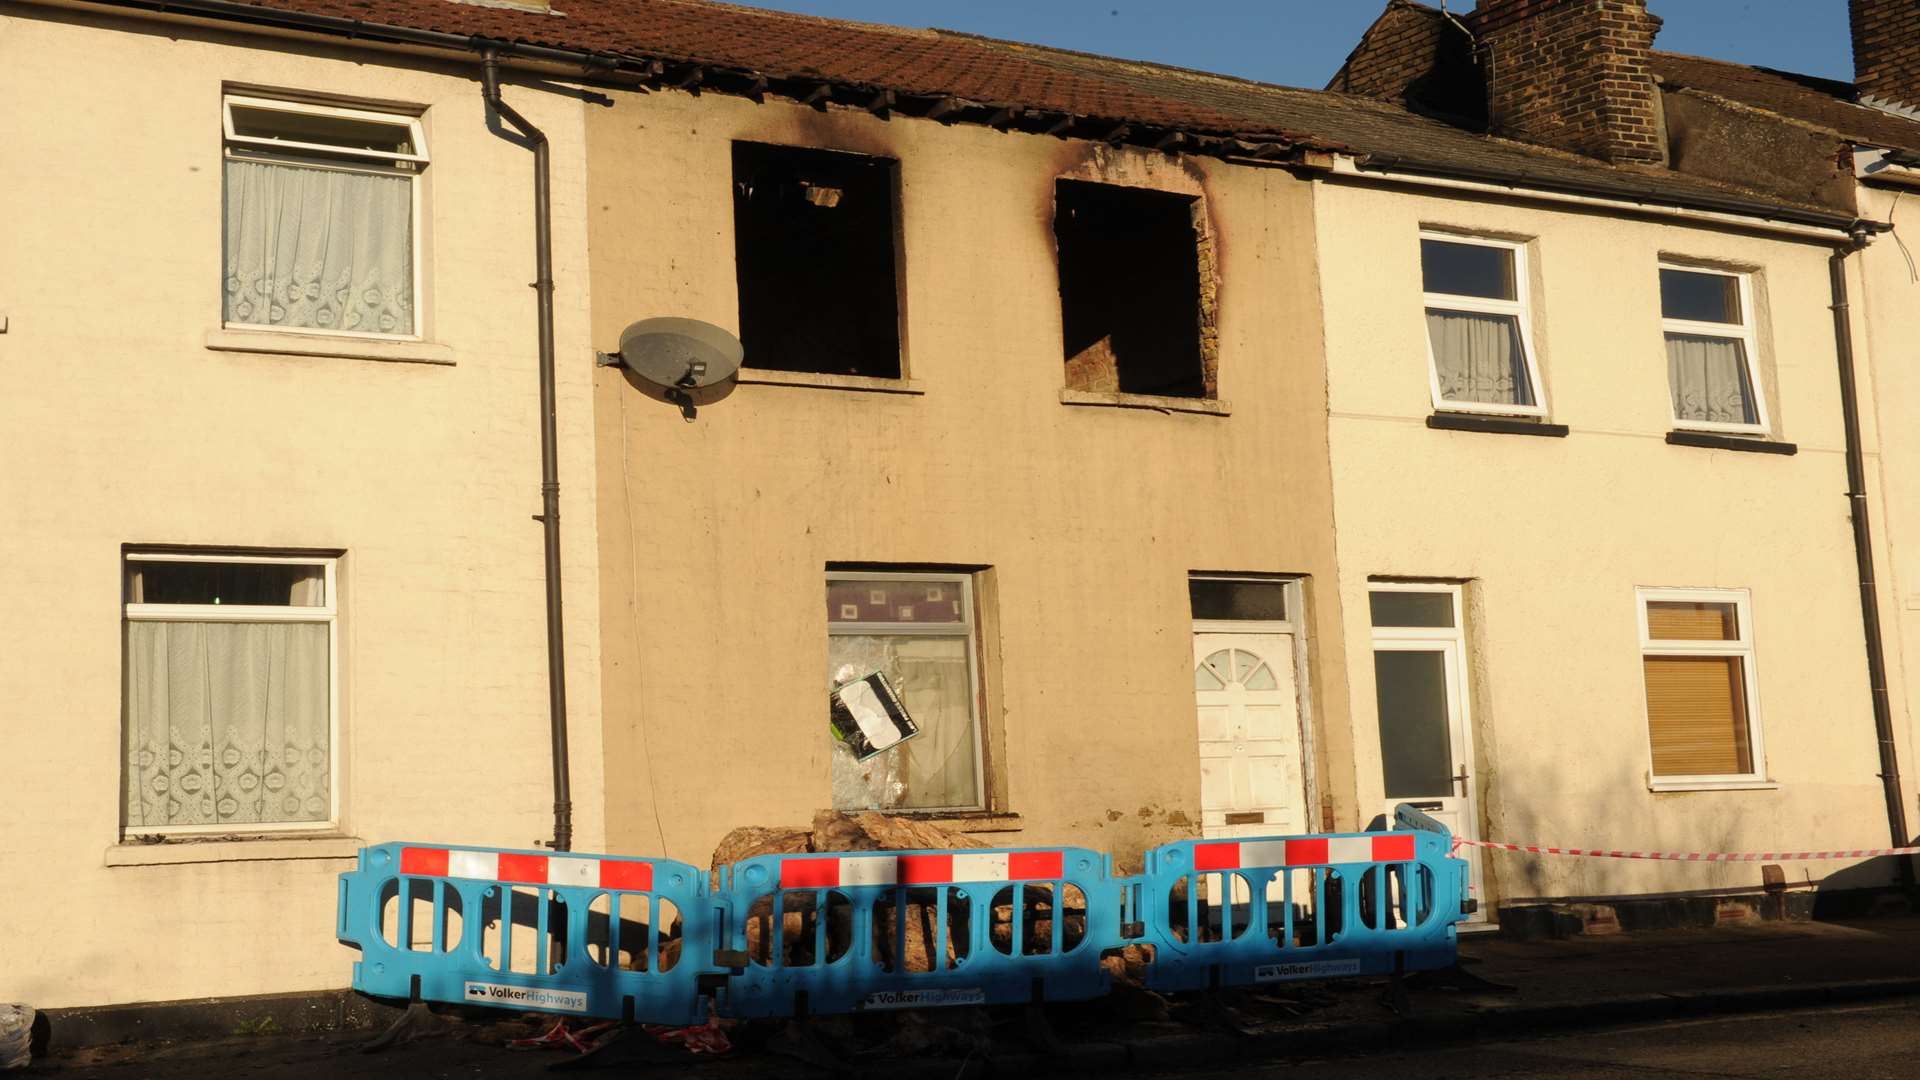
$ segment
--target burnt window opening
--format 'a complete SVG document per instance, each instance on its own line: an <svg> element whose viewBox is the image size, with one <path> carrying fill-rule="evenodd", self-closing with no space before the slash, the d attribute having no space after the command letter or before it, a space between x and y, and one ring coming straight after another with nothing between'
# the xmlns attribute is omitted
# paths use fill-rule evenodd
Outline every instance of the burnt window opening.
<svg viewBox="0 0 1920 1080"><path fill-rule="evenodd" d="M895 217L896 161L856 154L739 142L732 149L736 263L741 335L747 367L780 371L899 378L901 374Z"/></svg>
<svg viewBox="0 0 1920 1080"><path fill-rule="evenodd" d="M1202 294L1203 229L1198 199L1180 194L1062 179L1056 183L1055 235L1058 247L1066 377L1069 389L1197 398L1214 397L1213 372L1203 332L1210 319Z"/></svg>

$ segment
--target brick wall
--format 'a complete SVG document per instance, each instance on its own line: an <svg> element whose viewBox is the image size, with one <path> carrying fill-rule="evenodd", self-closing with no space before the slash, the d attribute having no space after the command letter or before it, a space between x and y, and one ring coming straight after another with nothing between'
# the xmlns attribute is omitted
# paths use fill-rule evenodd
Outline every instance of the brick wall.
<svg viewBox="0 0 1920 1080"><path fill-rule="evenodd" d="M1468 33L1434 9L1406 0L1391 0L1325 88L1371 97L1432 115L1441 115L1477 128L1485 123L1485 90Z"/></svg>
<svg viewBox="0 0 1920 1080"><path fill-rule="evenodd" d="M1401 104L1410 84L1424 75L1432 67L1440 45L1443 23L1436 13L1401 0L1393 0L1365 34L1326 89L1358 94Z"/></svg>
<svg viewBox="0 0 1920 1080"><path fill-rule="evenodd" d="M1849 0L1856 87L1863 100L1920 109L1920 0Z"/></svg>
<svg viewBox="0 0 1920 1080"><path fill-rule="evenodd" d="M1490 127L1497 133L1614 162L1660 163L1666 159L1659 100L1647 60L1661 20L1647 12L1644 0L1480 0L1469 22L1479 40L1486 78Z"/></svg>

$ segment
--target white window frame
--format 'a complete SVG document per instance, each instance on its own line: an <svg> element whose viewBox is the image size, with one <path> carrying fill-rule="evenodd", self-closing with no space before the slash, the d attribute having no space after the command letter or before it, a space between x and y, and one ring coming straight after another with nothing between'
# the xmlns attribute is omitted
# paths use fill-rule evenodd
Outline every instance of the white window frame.
<svg viewBox="0 0 1920 1080"><path fill-rule="evenodd" d="M1438 652L1443 654L1446 689L1458 712L1458 729L1463 732L1471 732L1471 705L1467 681L1466 634L1464 624L1464 585L1458 582L1369 580L1366 584L1369 601L1370 642L1373 652ZM1452 623L1451 627L1385 627L1372 624L1370 598L1373 593L1447 594L1451 603ZM1449 748L1459 758L1455 766L1469 770L1469 775L1476 775L1472 741L1469 737L1463 746Z"/></svg>
<svg viewBox="0 0 1920 1080"><path fill-rule="evenodd" d="M315 104L226 92L222 100L223 161L237 159L311 168L406 178L410 183L410 221L413 322L410 332L402 334L226 321L223 299L221 325L225 330L319 336L382 341L417 342L425 340L423 209L422 173L430 161L422 117L414 114ZM231 106L235 105L294 114L327 116L408 126L413 153L366 150L332 145L236 135ZM226 273L223 237L222 281ZM225 169L221 177L224 199Z"/></svg>
<svg viewBox="0 0 1920 1080"><path fill-rule="evenodd" d="M1771 430L1760 373L1751 273L1696 265L1663 259L1658 262L1658 269L1734 278L1737 282L1741 320L1739 324L1697 321L1666 318L1663 307L1661 316L1663 360L1666 334L1673 333L1740 341L1742 345L1743 359L1755 409L1757 423L1747 424L1683 419L1678 416L1670 381L1666 382L1669 410L1675 429L1742 434L1770 434Z"/></svg>
<svg viewBox="0 0 1920 1080"><path fill-rule="evenodd" d="M1712 790L1777 786L1768 780L1756 667L1750 590L1641 587L1636 588L1636 610L1641 661L1641 707L1649 789L1656 791ZM1741 658L1752 769L1746 774L1664 775L1654 773L1650 710L1648 704L1644 662L1648 657L1708 656ZM1739 637L1733 641L1652 639L1649 631L1648 602L1666 602L1733 604Z"/></svg>
<svg viewBox="0 0 1920 1080"><path fill-rule="evenodd" d="M235 835L338 832L340 821L341 770L339 626L337 592L338 556L310 555L260 555L189 552L126 552L121 565L122 589L130 564L146 562L188 562L317 565L324 567L323 603L319 606L164 604L122 602L124 621L326 623L328 628L329 758L330 807L325 821L225 823L198 825L126 825L125 789L120 792L122 835ZM126 708L123 689L123 715Z"/></svg>
<svg viewBox="0 0 1920 1080"><path fill-rule="evenodd" d="M825 583L849 581L911 581L932 584L953 584L960 588L962 603L962 623L843 621L829 617L827 625L828 636L876 636L965 637L969 679L969 706L975 736L973 742L976 787L974 803L970 805L902 808L885 811L900 816L982 811L988 809L986 766L984 747L986 736L983 721L980 690L980 655L975 614L974 575L966 573L932 573L909 571L829 571L825 575Z"/></svg>
<svg viewBox="0 0 1920 1080"><path fill-rule="evenodd" d="M1530 310L1529 269L1526 243L1421 228L1418 239L1501 249L1509 253L1512 260L1515 299L1511 301L1444 293L1422 291L1421 331L1426 345L1431 400L1435 411L1543 417L1548 416L1548 403L1537 360ZM1442 396L1430 329L1424 320L1427 307L1473 313L1515 316L1534 405L1505 404L1449 400ZM1424 284L1424 257L1422 271Z"/></svg>

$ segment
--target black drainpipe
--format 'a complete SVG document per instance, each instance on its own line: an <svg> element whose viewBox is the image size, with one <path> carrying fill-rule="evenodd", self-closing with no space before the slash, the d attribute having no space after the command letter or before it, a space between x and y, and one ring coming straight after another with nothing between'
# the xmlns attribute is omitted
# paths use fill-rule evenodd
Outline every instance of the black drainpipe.
<svg viewBox="0 0 1920 1080"><path fill-rule="evenodd" d="M1846 269L1848 257L1868 244L1868 233L1856 226L1851 241L1836 248L1829 258L1830 282L1844 425L1849 507L1852 525L1872 700L1889 827L1894 847L1905 846L1909 838L1904 810L1879 613L1879 601L1869 525L1865 470L1855 378ZM1902 882L1912 883L1912 861L1903 857L1899 863Z"/></svg>
<svg viewBox="0 0 1920 1080"><path fill-rule="evenodd" d="M549 142L543 133L500 98L498 51L489 47L483 54L482 76L484 100L496 114L511 124L530 143L534 154L536 279L532 284L537 293L542 466L542 521L544 536L546 629L554 801L554 835L550 846L557 851L571 851L571 803L562 614L554 354Z"/></svg>

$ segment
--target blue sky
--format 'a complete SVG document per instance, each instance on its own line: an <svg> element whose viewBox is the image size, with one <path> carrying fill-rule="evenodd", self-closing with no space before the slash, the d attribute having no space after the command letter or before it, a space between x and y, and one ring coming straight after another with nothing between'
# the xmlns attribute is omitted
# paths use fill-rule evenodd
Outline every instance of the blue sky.
<svg viewBox="0 0 1920 1080"><path fill-rule="evenodd" d="M1145 59L1287 85L1322 87L1385 4L1383 0L738 0L756 6L847 19L911 26L934 26L1133 59ZM1852 78L1845 0L1651 0L1650 7L1665 23L1656 43L1659 48L1846 80ZM1454 11L1471 9L1474 0L1449 0Z"/></svg>

